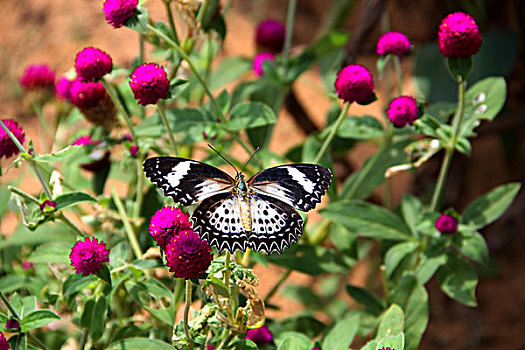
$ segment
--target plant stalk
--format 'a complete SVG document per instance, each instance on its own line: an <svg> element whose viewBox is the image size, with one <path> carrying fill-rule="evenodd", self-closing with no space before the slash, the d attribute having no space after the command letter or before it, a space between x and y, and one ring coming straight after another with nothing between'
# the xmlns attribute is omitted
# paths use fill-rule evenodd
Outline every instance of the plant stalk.
<svg viewBox="0 0 525 350"><path fill-rule="evenodd" d="M157 102L157 108L164 124L167 130L167 131L169 138L170 146L174 156L177 156L178 154L176 143L170 126L165 112L164 105L162 101Z"/></svg>
<svg viewBox="0 0 525 350"><path fill-rule="evenodd" d="M346 103L344 107L338 117L335 124L334 125L331 129L329 134L323 143L320 150L319 151L313 161L313 163L317 164L325 153L336 134L346 115L350 106L350 103Z"/></svg>
<svg viewBox="0 0 525 350"><path fill-rule="evenodd" d="M192 289L191 280L187 279L185 285L186 292L185 295L186 295L185 299L184 320L183 324L184 326L184 332L186 337L189 344L189 349L193 349L193 341L190 336L188 322L189 324L189 312L192 300Z"/></svg>
<svg viewBox="0 0 525 350"><path fill-rule="evenodd" d="M117 108L117 109L124 119L127 126L132 136L133 142L137 142L137 139L130 116L122 104L116 92L112 86L103 78L100 80L105 89Z"/></svg>
<svg viewBox="0 0 525 350"><path fill-rule="evenodd" d="M121 201L114 187L111 188L112 196L113 200L123 223L125 230L126 234L134 252L136 258L141 260L142 253L134 230L132 226L129 221L129 218Z"/></svg>
<svg viewBox="0 0 525 350"><path fill-rule="evenodd" d="M285 40L283 50L283 61L286 67L288 65L288 61L290 56L291 43L293 34L294 21L296 10L297 0L288 0L288 6L286 24Z"/></svg>

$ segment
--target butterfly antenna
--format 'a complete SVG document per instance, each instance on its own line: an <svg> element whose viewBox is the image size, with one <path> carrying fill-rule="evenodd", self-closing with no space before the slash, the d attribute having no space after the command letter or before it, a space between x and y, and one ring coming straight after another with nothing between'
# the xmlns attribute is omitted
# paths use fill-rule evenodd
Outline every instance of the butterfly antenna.
<svg viewBox="0 0 525 350"><path fill-rule="evenodd" d="M257 147L256 149L250 157L246 162L242 168L241 171L242 173L244 170L247 165L258 151L259 151L260 147Z"/></svg>
<svg viewBox="0 0 525 350"><path fill-rule="evenodd" d="M235 172L238 174L239 172L235 166L227 159L220 153L214 148L209 144L208 143L208 147L212 149L215 152L222 158L230 165L234 168Z"/></svg>

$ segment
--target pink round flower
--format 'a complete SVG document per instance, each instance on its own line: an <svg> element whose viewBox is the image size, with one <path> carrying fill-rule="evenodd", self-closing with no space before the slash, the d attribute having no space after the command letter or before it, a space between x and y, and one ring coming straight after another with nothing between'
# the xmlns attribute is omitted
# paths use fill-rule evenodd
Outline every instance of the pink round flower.
<svg viewBox="0 0 525 350"><path fill-rule="evenodd" d="M23 261L22 264L23 271L24 270L34 269L34 264L31 262L27 261Z"/></svg>
<svg viewBox="0 0 525 350"><path fill-rule="evenodd" d="M19 153L19 149L18 148L5 131L3 127L0 127L0 158L4 157L8 158ZM25 141L25 134L17 122L11 119L2 119L2 121L5 125L11 132L21 144Z"/></svg>
<svg viewBox="0 0 525 350"><path fill-rule="evenodd" d="M436 229L442 233L448 233L446 234L456 233L458 229L458 221L454 216L446 214L442 214L436 221L435 224Z"/></svg>
<svg viewBox="0 0 525 350"><path fill-rule="evenodd" d="M82 110L97 106L105 100L110 99L103 85L99 82L91 82L83 83L80 79L76 79L72 84L70 90L70 96L72 104Z"/></svg>
<svg viewBox="0 0 525 350"><path fill-rule="evenodd" d="M88 135L84 136L81 136L76 139L72 144L73 145L78 145L82 146L89 145L96 145L100 144L100 141L98 140L94 140Z"/></svg>
<svg viewBox="0 0 525 350"><path fill-rule="evenodd" d="M178 208L169 206L161 208L152 216L149 227L149 231L153 238L162 249L165 249L167 244L169 243L172 237L177 235L181 231L192 229L189 220L189 215Z"/></svg>
<svg viewBox="0 0 525 350"><path fill-rule="evenodd" d="M263 67L263 62L267 60L272 61L276 60L275 59L275 55L273 53L267 52L262 52L255 57L252 64L252 68L254 72L257 76L261 76L264 74Z"/></svg>
<svg viewBox="0 0 525 350"><path fill-rule="evenodd" d="M136 145L134 144L130 146L129 152L132 157L136 157L137 156L139 151L139 147Z"/></svg>
<svg viewBox="0 0 525 350"><path fill-rule="evenodd" d="M206 350L214 350L215 349L214 346L210 345L206 345Z"/></svg>
<svg viewBox="0 0 525 350"><path fill-rule="evenodd" d="M105 52L97 48L87 47L77 53L75 61L75 68L77 75L82 81L87 82L96 81L112 71L112 58Z"/></svg>
<svg viewBox="0 0 525 350"><path fill-rule="evenodd" d="M269 51L276 52L280 52L283 50L285 38L285 34L286 30L284 24L276 20L270 19L262 21L257 27L256 30L256 42L257 46Z"/></svg>
<svg viewBox="0 0 525 350"><path fill-rule="evenodd" d="M165 250L166 262L170 272L174 273L174 277L188 279L193 278L197 278L204 273L209 266L213 258L211 253L211 249L206 241L202 241L196 232L189 230L180 232L172 237Z"/></svg>
<svg viewBox="0 0 525 350"><path fill-rule="evenodd" d="M8 342L7 344L7 340L2 332L0 332L0 350L9 350L10 348Z"/></svg>
<svg viewBox="0 0 525 350"><path fill-rule="evenodd" d="M406 53L410 50L410 42L408 38L405 34L399 32L391 31L383 34L379 39L377 43L376 51L378 55L383 56L388 54L392 54L400 56Z"/></svg>
<svg viewBox="0 0 525 350"><path fill-rule="evenodd" d="M359 104L365 104L370 102L374 97L374 85L372 77L369 71L362 65L353 64L345 67L339 71L334 85L339 98L347 102L356 102Z"/></svg>
<svg viewBox="0 0 525 350"><path fill-rule="evenodd" d="M103 5L103 10L105 17L106 21L110 24L115 28L119 28L124 25L129 18L133 15L137 8L138 4L138 0L106 0Z"/></svg>
<svg viewBox="0 0 525 350"><path fill-rule="evenodd" d="M130 77L131 78L130 85L135 97L141 105L155 104L160 99L165 99L168 97L169 87L169 81L166 73L163 67L153 63L145 63L136 68L132 73Z"/></svg>
<svg viewBox="0 0 525 350"><path fill-rule="evenodd" d="M460 12L457 12L450 14L442 20L438 33L438 41L440 53L447 57L454 58L470 57L478 52L481 46L482 40L478 27L474 19L468 14Z"/></svg>
<svg viewBox="0 0 525 350"><path fill-rule="evenodd" d="M83 241L77 241L73 247L70 254L71 266L73 266L78 274L85 276L92 274L96 274L103 267L103 263L109 262L109 250L106 250L106 244L102 241L99 242L96 238L90 238L86 237Z"/></svg>
<svg viewBox="0 0 525 350"><path fill-rule="evenodd" d="M248 339L254 342L255 344L260 345L266 344L272 342L273 338L273 336L267 325L263 325L262 327L254 329L251 329L247 330L246 335L246 339Z"/></svg>
<svg viewBox="0 0 525 350"><path fill-rule="evenodd" d="M17 331L21 328L20 327L19 321L13 318L11 318L7 320L5 325L6 329L13 331Z"/></svg>
<svg viewBox="0 0 525 350"><path fill-rule="evenodd" d="M417 105L417 101L413 97L409 96L401 96L396 98L391 101L387 110L387 115L394 125L395 126L401 128L408 124L412 124L418 117L419 109Z"/></svg>
<svg viewBox="0 0 525 350"><path fill-rule="evenodd" d="M50 200L46 200L40 204L39 207L42 212L51 212L55 210L57 205L56 202Z"/></svg>
<svg viewBox="0 0 525 350"><path fill-rule="evenodd" d="M54 91L55 81L55 72L46 64L33 64L26 67L20 79L20 83L24 90L29 91L39 90L41 89Z"/></svg>
<svg viewBox="0 0 525 350"><path fill-rule="evenodd" d="M65 101L69 101L71 96L70 90L72 85L73 81L64 76L62 76L58 81L56 84L55 89L56 96L60 99L64 100Z"/></svg>

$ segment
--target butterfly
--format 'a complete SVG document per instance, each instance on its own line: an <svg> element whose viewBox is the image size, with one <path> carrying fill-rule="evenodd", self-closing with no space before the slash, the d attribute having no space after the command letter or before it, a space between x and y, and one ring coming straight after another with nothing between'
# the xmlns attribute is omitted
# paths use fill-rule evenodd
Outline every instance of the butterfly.
<svg viewBox="0 0 525 350"><path fill-rule="evenodd" d="M273 167L257 173L248 180L238 170L235 179L220 169L198 161L175 157L152 157L144 161L143 169L147 177L161 189L166 196L172 197L174 201L185 206L199 203L192 215L193 230L198 233L201 239L218 248L220 252L228 250L232 253L236 250L244 251L248 248L269 253L276 251L280 253L298 239L302 233L303 224L301 216L294 208L303 211L308 211L314 208L330 185L332 175L330 169L314 164L292 164Z"/></svg>

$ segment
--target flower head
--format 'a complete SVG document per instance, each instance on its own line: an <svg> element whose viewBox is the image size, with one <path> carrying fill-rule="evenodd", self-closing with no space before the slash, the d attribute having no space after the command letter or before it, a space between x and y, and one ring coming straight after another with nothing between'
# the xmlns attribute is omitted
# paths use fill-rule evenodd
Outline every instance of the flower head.
<svg viewBox="0 0 525 350"><path fill-rule="evenodd" d="M106 21L110 24L115 28L119 28L124 25L129 18L133 15L137 8L138 4L138 0L106 0L103 5L103 10L105 17Z"/></svg>
<svg viewBox="0 0 525 350"><path fill-rule="evenodd" d="M353 64L345 67L338 72L336 80L334 84L339 97L340 98L347 102L356 102L359 104L366 104L373 100L374 96L374 85L372 77L369 71L364 66Z"/></svg>
<svg viewBox="0 0 525 350"><path fill-rule="evenodd" d="M247 330L246 335L246 339L248 339L252 341L258 345L261 345L266 344L272 342L273 338L273 336L267 325L263 325L262 327L254 329L251 329Z"/></svg>
<svg viewBox="0 0 525 350"><path fill-rule="evenodd" d="M196 232L189 230L178 232L178 235L174 235L166 246L165 252L166 256L166 264L169 268L169 271L174 273L174 277L187 279L194 278L198 278L209 266L213 258L211 253L211 249L206 241L202 241Z"/></svg>
<svg viewBox="0 0 525 350"><path fill-rule="evenodd" d="M98 140L94 140L88 135L84 136L81 136L76 139L72 144L73 145L78 145L82 146L89 145L96 145L100 143L100 141Z"/></svg>
<svg viewBox="0 0 525 350"><path fill-rule="evenodd" d="M27 261L23 261L22 264L22 266L23 270L27 270L32 269L34 268L34 264L31 262Z"/></svg>
<svg viewBox="0 0 525 350"><path fill-rule="evenodd" d="M383 56L388 54L392 54L400 56L406 53L410 50L410 42L408 38L405 34L399 32L391 31L383 34L379 39L377 43L376 51L378 55Z"/></svg>
<svg viewBox="0 0 525 350"><path fill-rule="evenodd" d="M77 53L75 61L75 68L78 77L82 79L85 82L89 82L96 81L112 71L112 58L105 52L97 48L87 47Z"/></svg>
<svg viewBox="0 0 525 350"><path fill-rule="evenodd" d="M256 44L260 47L266 50L274 52L281 52L283 49L285 38L285 34L286 30L284 24L276 20L270 19L262 21L257 27L256 30Z"/></svg>
<svg viewBox="0 0 525 350"><path fill-rule="evenodd" d="M42 212L51 212L55 210L57 205L56 202L50 200L46 200L40 204L39 207Z"/></svg>
<svg viewBox="0 0 525 350"><path fill-rule="evenodd" d="M55 72L46 64L33 64L26 67L20 79L20 83L24 90L28 91L41 90L48 90L53 91L55 84Z"/></svg>
<svg viewBox="0 0 525 350"><path fill-rule="evenodd" d="M254 72L257 76L261 76L264 74L263 67L263 62L267 60L272 61L276 60L275 59L275 55L273 53L267 52L262 52L257 55L254 59L252 64L252 68Z"/></svg>
<svg viewBox="0 0 525 350"><path fill-rule="evenodd" d="M391 101L387 110L387 115L394 125L395 126L401 128L408 124L412 124L418 117L419 109L417 105L417 101L413 97L409 96L401 96L396 98Z"/></svg>
<svg viewBox="0 0 525 350"><path fill-rule="evenodd" d="M130 146L129 152L132 157L136 157L137 156L139 151L139 147L136 145L134 144Z"/></svg>
<svg viewBox="0 0 525 350"><path fill-rule="evenodd" d="M10 348L8 342L7 344L7 340L2 332L0 332L0 350L9 350Z"/></svg>
<svg viewBox="0 0 525 350"><path fill-rule="evenodd" d="M77 79L71 84L70 93L71 103L80 109L88 121L96 125L103 126L108 129L110 129L118 123L116 116L116 108L113 102L107 93L103 85L99 82L83 82L79 79Z"/></svg>
<svg viewBox="0 0 525 350"><path fill-rule="evenodd" d="M446 234L456 233L458 229L458 220L454 216L447 214L443 214L436 220L435 225L436 229L442 233L448 233Z"/></svg>
<svg viewBox="0 0 525 350"><path fill-rule="evenodd" d="M447 57L456 58L469 57L478 52L481 46L482 38L475 20L468 14L460 12L457 12L450 14L442 20L438 33L438 41L440 53Z"/></svg>
<svg viewBox="0 0 525 350"><path fill-rule="evenodd" d="M179 233L181 231L188 230L192 227L189 221L189 215L178 208L169 206L161 208L152 216L149 227L149 231L153 238L162 249L165 249L166 245L170 242L171 238Z"/></svg>
<svg viewBox="0 0 525 350"><path fill-rule="evenodd" d="M71 95L70 91L73 81L64 76L62 76L58 81L56 84L55 89L56 96L61 99L65 101L69 101L71 97Z"/></svg>
<svg viewBox="0 0 525 350"><path fill-rule="evenodd" d="M0 128L0 158L4 157L8 158L19 153L19 149L6 132L1 126ZM5 125L21 144L25 141L25 134L17 122L11 119L2 119L2 121Z"/></svg>
<svg viewBox="0 0 525 350"><path fill-rule="evenodd" d="M78 274L85 276L92 274L96 274L103 266L103 263L109 262L109 250L106 250L106 244L102 241L99 242L96 238L85 237L84 241L77 241L73 247L70 254L71 266L73 266Z"/></svg>
<svg viewBox="0 0 525 350"><path fill-rule="evenodd" d="M388 347L384 348L384 347L378 350L394 350L396 349Z"/></svg>
<svg viewBox="0 0 525 350"><path fill-rule="evenodd" d="M141 105L155 104L160 99L165 99L168 97L169 85L169 81L166 73L163 67L153 63L145 63L136 68L132 73L130 77L131 78L130 85L135 97Z"/></svg>
<svg viewBox="0 0 525 350"><path fill-rule="evenodd" d="M11 318L7 320L5 325L6 329L14 331L18 331L20 328L20 326L19 321L13 318Z"/></svg>

